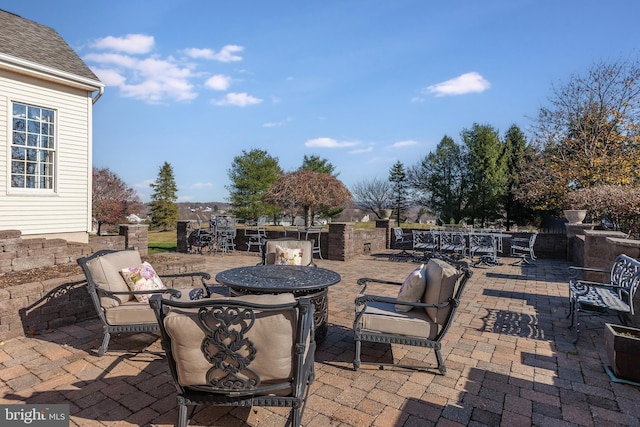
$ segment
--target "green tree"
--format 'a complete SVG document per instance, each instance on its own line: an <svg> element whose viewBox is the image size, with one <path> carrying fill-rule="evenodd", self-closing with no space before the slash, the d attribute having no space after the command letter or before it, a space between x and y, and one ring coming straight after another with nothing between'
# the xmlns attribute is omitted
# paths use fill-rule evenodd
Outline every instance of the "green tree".
<svg viewBox="0 0 640 427"><path fill-rule="evenodd" d="M312 155L310 156L304 155L303 164L298 170L305 170L326 173L331 175L336 178L340 173L334 173L335 167L327 159L321 158L317 155Z"/></svg>
<svg viewBox="0 0 640 427"><path fill-rule="evenodd" d="M466 203L469 181L465 148L459 145L450 137L445 135L437 146L435 152L431 152L423 158L421 162L410 169L409 174L411 185L417 192L419 196L418 201L421 205L426 207L436 215L440 222L448 223L451 219L458 223L463 217L463 209Z"/></svg>
<svg viewBox="0 0 640 427"><path fill-rule="evenodd" d="M391 181L397 220L397 226L400 226L402 214L405 213L408 207L409 185L406 171L402 162L398 161L391 167L389 174L389 181Z"/></svg>
<svg viewBox="0 0 640 427"><path fill-rule="evenodd" d="M503 155L504 148L497 131L489 125L474 124L471 129L463 130L462 136L469 153L468 162L470 173L470 188L466 212L471 218L479 220L481 225L485 226L488 221L497 219L502 216L502 205L506 191L507 180L505 159Z"/></svg>
<svg viewBox="0 0 640 427"><path fill-rule="evenodd" d="M506 229L509 230L512 223L523 224L532 217L531 209L527 208L517 197L517 192L520 185L520 180L523 173L527 167L526 160L527 153L529 149L527 143L525 136L518 126L512 125L505 134L504 139L504 155L506 166L506 189L504 201L504 207L506 219Z"/></svg>
<svg viewBox="0 0 640 427"><path fill-rule="evenodd" d="M177 189L172 167L168 162L165 161L159 172L158 177L155 182L149 185L153 189L150 206L152 217L150 226L164 231L175 229L178 218Z"/></svg>
<svg viewBox="0 0 640 427"><path fill-rule="evenodd" d="M234 158L232 165L227 174L231 182L227 188L229 192L229 200L233 207L233 211L238 217L255 221L262 215L276 215L279 211L275 205L264 201L263 196L283 172L278 163L278 159L269 155L266 150L253 149L248 152L243 150L241 155Z"/></svg>

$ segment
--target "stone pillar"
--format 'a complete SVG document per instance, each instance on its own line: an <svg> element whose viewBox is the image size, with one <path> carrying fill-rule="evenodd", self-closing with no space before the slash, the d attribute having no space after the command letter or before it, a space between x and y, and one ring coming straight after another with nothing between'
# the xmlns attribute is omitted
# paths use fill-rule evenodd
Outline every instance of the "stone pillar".
<svg viewBox="0 0 640 427"><path fill-rule="evenodd" d="M177 222L177 247L176 252L181 253L188 253L188 235L190 230L190 226L191 221L187 220L181 220Z"/></svg>
<svg viewBox="0 0 640 427"><path fill-rule="evenodd" d="M328 260L348 261L355 256L354 239L354 223L336 222L329 223L329 227L327 253Z"/></svg>
<svg viewBox="0 0 640 427"><path fill-rule="evenodd" d="M386 229L385 236L385 248L390 250L391 246L391 242L393 238L393 234L392 232L393 226L393 222L389 219L382 219L380 220L376 220L376 228L379 228Z"/></svg>
<svg viewBox="0 0 640 427"><path fill-rule="evenodd" d="M578 266L582 266L584 262L582 258L582 254L576 253L576 243L577 245L576 239L580 236L584 236L586 230L591 230L594 228L594 224L570 223L566 223L565 226L567 240L566 249L566 259L574 264Z"/></svg>
<svg viewBox="0 0 640 427"><path fill-rule="evenodd" d="M140 255L144 256L148 255L148 225L138 224L121 224L119 227L119 235L124 236L125 238L125 249L133 248L139 251Z"/></svg>

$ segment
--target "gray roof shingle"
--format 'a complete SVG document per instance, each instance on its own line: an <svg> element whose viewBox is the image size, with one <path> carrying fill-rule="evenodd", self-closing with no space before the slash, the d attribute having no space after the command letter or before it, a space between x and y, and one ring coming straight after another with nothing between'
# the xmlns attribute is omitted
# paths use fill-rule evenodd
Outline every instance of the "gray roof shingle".
<svg viewBox="0 0 640 427"><path fill-rule="evenodd" d="M54 69L99 82L98 78L74 51L54 29L24 18L12 13L0 9L0 53L4 54L49 67Z"/></svg>

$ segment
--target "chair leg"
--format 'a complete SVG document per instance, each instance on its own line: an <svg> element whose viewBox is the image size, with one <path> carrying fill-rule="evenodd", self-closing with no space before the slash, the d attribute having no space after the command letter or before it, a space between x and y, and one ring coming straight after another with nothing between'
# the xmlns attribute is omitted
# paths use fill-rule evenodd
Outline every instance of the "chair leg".
<svg viewBox="0 0 640 427"><path fill-rule="evenodd" d="M178 418L176 426L179 427L186 427L188 423L187 410L187 406L179 397L178 406Z"/></svg>
<svg viewBox="0 0 640 427"><path fill-rule="evenodd" d="M110 334L105 326L103 341L101 346L98 350L98 356L102 356L106 353L110 339Z"/></svg>
<svg viewBox="0 0 640 427"><path fill-rule="evenodd" d="M434 350L435 353L438 366L438 369L441 375L445 375L446 371L446 369L439 347L435 347Z"/></svg>
<svg viewBox="0 0 640 427"><path fill-rule="evenodd" d="M358 371L361 363L360 362L361 343L360 340L355 340L355 354L353 364L355 372L356 371Z"/></svg>

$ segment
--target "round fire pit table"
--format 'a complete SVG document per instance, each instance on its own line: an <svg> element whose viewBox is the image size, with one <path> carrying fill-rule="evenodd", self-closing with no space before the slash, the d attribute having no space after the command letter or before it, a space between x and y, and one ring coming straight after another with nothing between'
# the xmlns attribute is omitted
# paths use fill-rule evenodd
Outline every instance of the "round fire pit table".
<svg viewBox="0 0 640 427"><path fill-rule="evenodd" d="M317 342L322 342L326 338L328 330L328 287L340 282L341 276L335 271L313 266L269 265L258 265L254 266L241 267L225 270L217 274L215 278L217 282L229 287L231 296L235 296L251 294L265 294L292 293L296 298L307 297L315 305L314 314L315 336Z"/></svg>

